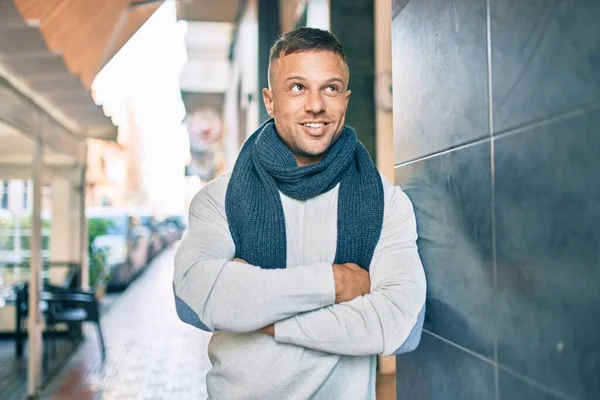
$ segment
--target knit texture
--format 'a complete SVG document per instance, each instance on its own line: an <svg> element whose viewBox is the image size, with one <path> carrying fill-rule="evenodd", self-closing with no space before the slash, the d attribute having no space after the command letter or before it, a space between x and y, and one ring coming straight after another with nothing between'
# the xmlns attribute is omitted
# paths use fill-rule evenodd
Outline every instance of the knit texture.
<svg viewBox="0 0 600 400"><path fill-rule="evenodd" d="M284 213L279 191L289 197L299 200L307 200L331 190L339 183L337 233L336 264L352 262L368 270L373 254L381 233L384 210L384 196L381 178L367 151L357 139L353 128L346 127L320 163L299 167L292 152L277 134L273 120L268 120L245 142L235 165L227 189L225 205L229 228L236 247L235 257L240 258L251 264L267 269L286 268L286 234Z"/></svg>

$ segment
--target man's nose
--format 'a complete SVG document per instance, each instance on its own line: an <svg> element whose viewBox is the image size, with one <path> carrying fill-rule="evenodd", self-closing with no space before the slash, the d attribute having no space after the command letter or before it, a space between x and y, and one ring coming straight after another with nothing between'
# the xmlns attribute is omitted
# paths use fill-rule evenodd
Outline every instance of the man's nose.
<svg viewBox="0 0 600 400"><path fill-rule="evenodd" d="M324 111L326 106L321 92L318 91L314 92L314 91L309 93L307 100L305 104L305 111L317 114Z"/></svg>

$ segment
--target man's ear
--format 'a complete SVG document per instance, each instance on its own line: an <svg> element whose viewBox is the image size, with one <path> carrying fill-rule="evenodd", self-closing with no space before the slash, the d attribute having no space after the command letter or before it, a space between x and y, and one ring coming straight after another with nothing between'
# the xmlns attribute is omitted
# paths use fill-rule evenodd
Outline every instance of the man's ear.
<svg viewBox="0 0 600 400"><path fill-rule="evenodd" d="M352 90L347 90L345 93L346 106L347 104L348 106L349 98L350 100L351 91Z"/></svg>
<svg viewBox="0 0 600 400"><path fill-rule="evenodd" d="M262 91L263 99L268 114L272 119L274 116L274 107L272 91L265 87Z"/></svg>

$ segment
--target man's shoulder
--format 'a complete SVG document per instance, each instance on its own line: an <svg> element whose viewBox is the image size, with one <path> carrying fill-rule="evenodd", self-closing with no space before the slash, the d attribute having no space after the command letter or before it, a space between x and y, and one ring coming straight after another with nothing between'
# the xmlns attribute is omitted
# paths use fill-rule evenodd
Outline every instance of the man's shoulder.
<svg viewBox="0 0 600 400"><path fill-rule="evenodd" d="M226 173L214 179L202 187L194 197L191 204L191 208L193 209L210 205L220 210L224 208L226 192L231 175L231 173Z"/></svg>
<svg viewBox="0 0 600 400"><path fill-rule="evenodd" d="M231 177L231 172L229 172L219 176L206 184L205 184L201 190L207 193L212 194L225 193L229 182Z"/></svg>
<svg viewBox="0 0 600 400"><path fill-rule="evenodd" d="M388 218L398 214L405 215L408 213L414 213L412 204L409 198L405 193L400 186L396 185L385 176L381 175L384 193L385 210L385 214L384 218Z"/></svg>
<svg viewBox="0 0 600 400"><path fill-rule="evenodd" d="M380 178L381 178L384 190L385 190L390 187L394 186L394 185L387 177L380 173Z"/></svg>

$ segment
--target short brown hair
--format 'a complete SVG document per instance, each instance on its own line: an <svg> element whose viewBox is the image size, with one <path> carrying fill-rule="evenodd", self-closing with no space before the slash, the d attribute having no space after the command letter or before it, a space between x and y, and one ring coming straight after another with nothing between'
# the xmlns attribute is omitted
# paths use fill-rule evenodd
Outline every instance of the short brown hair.
<svg viewBox="0 0 600 400"><path fill-rule="evenodd" d="M340 42L330 31L307 27L303 27L286 33L276 40L270 50L269 65L269 86L271 82L271 66L274 61L279 58L290 54L303 52L316 51L329 51L334 53L341 57L345 64L347 65L346 55Z"/></svg>

